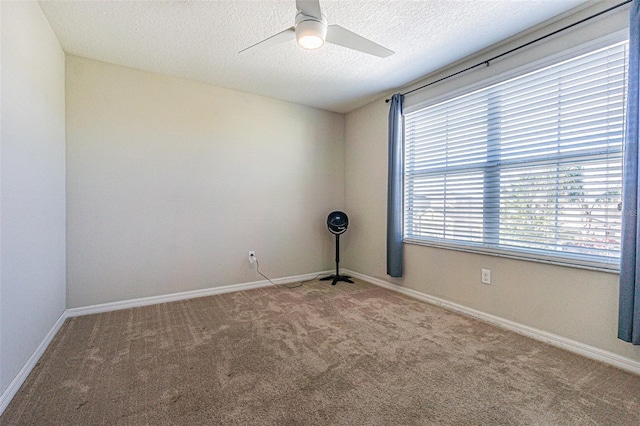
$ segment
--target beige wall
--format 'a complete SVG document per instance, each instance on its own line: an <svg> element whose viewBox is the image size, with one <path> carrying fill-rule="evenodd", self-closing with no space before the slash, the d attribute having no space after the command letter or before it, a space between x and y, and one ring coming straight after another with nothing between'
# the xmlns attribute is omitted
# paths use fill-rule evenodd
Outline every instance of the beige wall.
<svg viewBox="0 0 640 426"><path fill-rule="evenodd" d="M0 2L1 18L1 76L0 213L0 394L4 393L56 322L65 309L65 63L64 54L37 2Z"/></svg>
<svg viewBox="0 0 640 426"><path fill-rule="evenodd" d="M640 362L640 349L617 339L618 275L511 259L405 244L404 278L392 279L386 275L386 230L387 124L388 106L383 99L347 114L345 124L346 146L346 208L353 224L349 237L349 250L345 252L345 266L352 270L480 311L606 350ZM627 27L627 8L621 12L610 15L561 38L555 38L523 53L501 61L494 66L453 79L413 96L412 102L423 101L506 70L515 68L568 47ZM492 286L480 284L481 268L492 270ZM494 50L459 65L458 69L471 65L498 52ZM544 28L538 32L527 35L527 40L551 31ZM517 45L519 41L512 41L504 49ZM441 77L452 69L441 72Z"/></svg>
<svg viewBox="0 0 640 426"><path fill-rule="evenodd" d="M342 115L244 93L71 56L67 57L67 140L68 308L262 280L248 261L248 250L256 250L261 272L273 279L331 269L333 242L324 222L329 211L344 208L344 117Z"/></svg>

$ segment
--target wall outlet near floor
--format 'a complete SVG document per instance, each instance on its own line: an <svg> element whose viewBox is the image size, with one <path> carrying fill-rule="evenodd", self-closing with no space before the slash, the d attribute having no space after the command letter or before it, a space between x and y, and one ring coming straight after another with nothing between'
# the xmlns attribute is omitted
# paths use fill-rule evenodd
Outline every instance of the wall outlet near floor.
<svg viewBox="0 0 640 426"><path fill-rule="evenodd" d="M482 269L481 272L481 282L485 284L491 284L491 270L486 269Z"/></svg>
<svg viewBox="0 0 640 426"><path fill-rule="evenodd" d="M254 263L254 262L256 259L255 251L249 251L249 263Z"/></svg>

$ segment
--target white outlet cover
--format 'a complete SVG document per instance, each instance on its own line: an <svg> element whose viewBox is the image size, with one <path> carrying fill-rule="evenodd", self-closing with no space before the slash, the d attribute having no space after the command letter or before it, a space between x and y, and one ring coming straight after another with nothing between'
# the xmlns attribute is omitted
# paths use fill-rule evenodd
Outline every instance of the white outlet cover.
<svg viewBox="0 0 640 426"><path fill-rule="evenodd" d="M481 282L485 284L491 284L491 270L486 269L482 269Z"/></svg>

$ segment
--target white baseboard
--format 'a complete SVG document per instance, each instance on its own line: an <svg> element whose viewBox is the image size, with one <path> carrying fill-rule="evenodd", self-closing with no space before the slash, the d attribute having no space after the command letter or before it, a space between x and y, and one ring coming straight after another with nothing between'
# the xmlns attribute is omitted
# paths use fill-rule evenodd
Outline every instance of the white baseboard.
<svg viewBox="0 0 640 426"><path fill-rule="evenodd" d="M490 323L497 326L568 351L602 362L635 374L640 375L640 362L576 341L551 333L540 330L458 304L413 290L402 287L383 280L345 269L344 273L367 282L398 292L419 300Z"/></svg>
<svg viewBox="0 0 640 426"><path fill-rule="evenodd" d="M246 283L228 285L224 286L169 294L106 303L82 307L66 309L66 313L68 317L73 317L119 310L177 301L220 294L246 290L274 285L275 284L285 284L303 281L310 280L320 275L331 274L331 270L322 272L272 279L271 282L264 280Z"/></svg>
<svg viewBox="0 0 640 426"><path fill-rule="evenodd" d="M59 330L62 326L67 317L66 311L64 311L31 356L11 382L5 391L0 396L0 416L3 413L26 379Z"/></svg>

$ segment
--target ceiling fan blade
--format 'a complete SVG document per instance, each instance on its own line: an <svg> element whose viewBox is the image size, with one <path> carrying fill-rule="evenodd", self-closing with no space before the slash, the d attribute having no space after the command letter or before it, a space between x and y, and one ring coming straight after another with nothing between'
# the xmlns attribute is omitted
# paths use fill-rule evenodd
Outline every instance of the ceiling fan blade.
<svg viewBox="0 0 640 426"><path fill-rule="evenodd" d="M322 21L322 14L319 2L319 0L296 0L296 5L297 9L305 15L315 18Z"/></svg>
<svg viewBox="0 0 640 426"><path fill-rule="evenodd" d="M339 45L347 48L384 58L394 54L394 52L380 45L354 33L347 29L338 25L330 25L327 30L326 42Z"/></svg>
<svg viewBox="0 0 640 426"><path fill-rule="evenodd" d="M245 52L251 49L262 49L270 47L275 45L284 43L295 39L295 27L291 27L282 31L272 36L240 51L239 53Z"/></svg>

